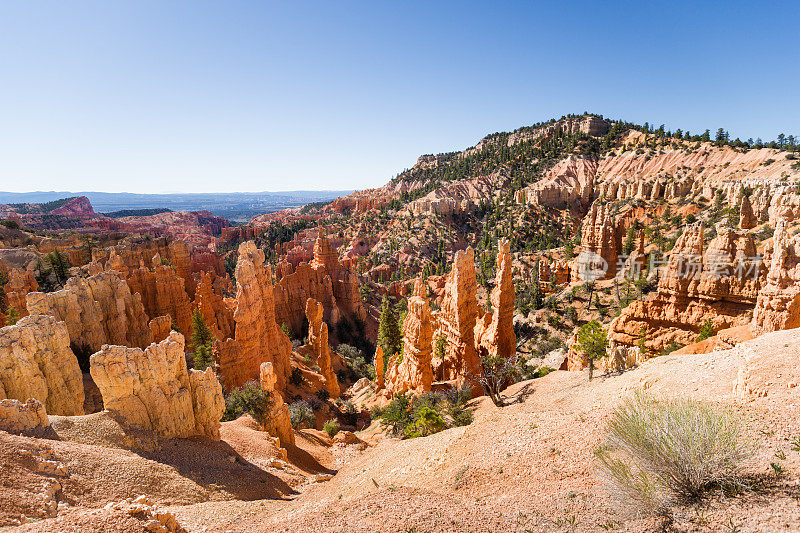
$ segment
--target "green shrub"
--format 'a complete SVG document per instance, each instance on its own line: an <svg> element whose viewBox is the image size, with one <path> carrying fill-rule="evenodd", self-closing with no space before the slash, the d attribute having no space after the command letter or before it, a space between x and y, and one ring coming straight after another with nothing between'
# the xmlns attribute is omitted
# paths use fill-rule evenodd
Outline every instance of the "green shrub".
<svg viewBox="0 0 800 533"><path fill-rule="evenodd" d="M221 420L226 421L236 420L245 413L249 413L259 424L264 425L271 406L271 400L267 394L263 391L259 383L251 381L233 391L225 398L226 408Z"/></svg>
<svg viewBox="0 0 800 533"><path fill-rule="evenodd" d="M291 372L291 375L289 379L289 383L296 387L298 387L302 385L304 381L304 377L303 374L302 369L298 368L299 367L294 367Z"/></svg>
<svg viewBox="0 0 800 533"><path fill-rule="evenodd" d="M422 436L427 436L439 432L446 428L445 421L437 411L428 406L424 406L415 413L415 421L405 428L405 435L410 438Z"/></svg>
<svg viewBox="0 0 800 533"><path fill-rule="evenodd" d="M473 412L467 408L467 404L471 398L470 390L452 388L446 392L430 392L416 396L411 396L405 393L399 393L385 409L373 411L373 418L381 418L381 425L395 435L404 438L411 438L430 435L448 428L469 425L473 420Z"/></svg>
<svg viewBox="0 0 800 533"><path fill-rule="evenodd" d="M606 444L595 451L599 470L615 494L655 512L665 512L671 505L688 503L713 488L738 486L742 483L741 464L755 453L753 442L743 435L743 424L730 409L712 406L685 399L659 400L640 392L624 401L612 414L608 424Z"/></svg>
<svg viewBox="0 0 800 533"><path fill-rule="evenodd" d="M0 225L1 225L9 229L16 230L20 229L18 222L14 220L8 219L9 220L4 220L0 221Z"/></svg>
<svg viewBox="0 0 800 533"><path fill-rule="evenodd" d="M6 316L6 325L15 325L20 317L18 311L13 307L9 307Z"/></svg>
<svg viewBox="0 0 800 533"><path fill-rule="evenodd" d="M339 422L335 419L331 419L326 421L322 429L332 438L340 431L340 426Z"/></svg>
<svg viewBox="0 0 800 533"><path fill-rule="evenodd" d="M292 427L295 429L299 429L302 427L313 427L315 422L315 418L313 410L308 402L300 400L301 401L296 401L289 405L289 413Z"/></svg>
<svg viewBox="0 0 800 533"><path fill-rule="evenodd" d="M699 332L696 342L702 341L711 337L715 334L714 328L711 320L707 319L703 324Z"/></svg>

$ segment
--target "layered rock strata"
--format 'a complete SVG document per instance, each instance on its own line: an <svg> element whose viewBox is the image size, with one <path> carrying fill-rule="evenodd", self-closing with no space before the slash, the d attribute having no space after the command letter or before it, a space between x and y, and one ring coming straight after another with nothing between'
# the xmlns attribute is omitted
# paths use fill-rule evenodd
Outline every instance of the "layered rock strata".
<svg viewBox="0 0 800 533"><path fill-rule="evenodd" d="M117 414L128 427L151 431L164 438L185 438L193 436L202 436L219 441L220 421L225 408L222 389L212 369L204 371L188 370L184 353L184 336L172 331L168 338L157 344L153 344L144 349L106 345L97 353L91 356L91 375L102 394L104 408Z"/></svg>
<svg viewBox="0 0 800 533"><path fill-rule="evenodd" d="M295 444L295 437L292 426L288 406L285 404L280 392L276 390L277 376L274 369L274 365L270 362L266 362L261 364L259 380L262 389L269 398L270 403L269 412L265 414L263 423L265 431L278 438L282 446Z"/></svg>
<svg viewBox="0 0 800 533"><path fill-rule="evenodd" d="M272 362L276 378L276 390L283 391L291 373L290 356L292 349L291 341L277 325L275 319L275 301L273 293L272 270L264 264L265 258L263 250L258 249L251 240L240 245L235 275L237 283L236 307L233 316L236 325L234 338L216 342L214 346L215 355L223 386L227 392L244 385L246 382L259 379L261 363Z"/></svg>
<svg viewBox="0 0 800 533"><path fill-rule="evenodd" d="M24 402L31 398L40 402L50 414L73 416L84 414L83 406L84 400L83 378L77 359L70 348L70 336L66 325L47 315L31 315L21 319L17 324L0 329L0 398L15 399Z"/></svg>
<svg viewBox="0 0 800 533"><path fill-rule="evenodd" d="M385 377L386 394L390 396L407 391L415 393L430 392L433 380L432 359L432 348L433 332L431 311L424 294L424 290L421 280L416 280L414 294L407 300L408 312L403 323L403 351L399 354L392 356L389 361Z"/></svg>
<svg viewBox="0 0 800 533"><path fill-rule="evenodd" d="M132 294L126 282L118 277L115 272L103 272L87 278L74 277L67 280L64 289L49 293L32 292L27 295L27 307L31 314L51 315L66 323L71 343L78 347L98 351L104 343L145 348L152 342L152 336L139 294Z"/></svg>
<svg viewBox="0 0 800 533"><path fill-rule="evenodd" d="M316 357L317 364L324 379L326 390L331 398L338 398L341 393L337 377L333 370L331 352L328 342L328 327L323 320L323 308L321 304L310 297L306 303L306 313L309 324L308 343Z"/></svg>

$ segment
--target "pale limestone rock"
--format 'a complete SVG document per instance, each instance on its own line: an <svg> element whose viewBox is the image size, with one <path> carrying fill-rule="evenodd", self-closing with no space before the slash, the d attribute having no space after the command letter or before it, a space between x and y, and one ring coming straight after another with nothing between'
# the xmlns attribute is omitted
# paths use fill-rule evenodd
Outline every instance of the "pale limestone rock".
<svg viewBox="0 0 800 533"><path fill-rule="evenodd" d="M164 438L183 438L199 435L218 440L220 421L225 408L222 388L210 368L203 372L195 370L188 371L184 354L184 336L173 331L168 338L157 344L152 344L144 350L119 346L104 345L101 351L91 356L91 375L101 392L105 409L116 413L131 427L152 431Z"/></svg>
<svg viewBox="0 0 800 533"><path fill-rule="evenodd" d="M49 293L32 292L27 295L27 303L30 314L51 315L66 323L71 342L80 347L86 347L96 351L104 344L114 344L128 346L145 347L152 341L152 334L147 324L147 319L139 295L131 293L127 283L119 278L114 272L104 272L87 278L72 277L67 281L64 289Z"/></svg>
<svg viewBox="0 0 800 533"><path fill-rule="evenodd" d="M37 399L30 399L24 403L15 399L2 399L0 402L0 431L5 431L13 433L20 433L34 431L44 429L50 425L44 406Z"/></svg>
<svg viewBox="0 0 800 533"><path fill-rule="evenodd" d="M42 403L50 414L67 415L83 415L84 392L82 376L77 359L70 348L70 340L66 325L51 316L41 315L31 315L21 319L17 324L0 329L0 398L8 398L23 401L33 398Z"/></svg>

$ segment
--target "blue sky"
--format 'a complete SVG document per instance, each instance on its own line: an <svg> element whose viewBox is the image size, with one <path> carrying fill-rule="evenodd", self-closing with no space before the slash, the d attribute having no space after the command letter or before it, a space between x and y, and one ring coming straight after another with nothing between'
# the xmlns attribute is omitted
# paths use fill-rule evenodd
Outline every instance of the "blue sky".
<svg viewBox="0 0 800 533"><path fill-rule="evenodd" d="M0 2L0 191L81 190L144 192L199 192L361 188L380 185L413 163L418 155L465 148L489 133L586 110L612 117L696 131L724 127L734 136L773 138L780 132L800 135L800 50L797 2L453 2L147 2L20 2Z"/></svg>

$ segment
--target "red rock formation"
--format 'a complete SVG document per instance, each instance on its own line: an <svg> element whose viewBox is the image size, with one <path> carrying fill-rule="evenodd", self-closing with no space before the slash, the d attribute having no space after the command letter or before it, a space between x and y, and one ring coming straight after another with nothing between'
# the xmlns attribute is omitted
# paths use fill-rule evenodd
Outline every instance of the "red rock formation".
<svg viewBox="0 0 800 533"><path fill-rule="evenodd" d="M392 396L404 391L416 393L430 392L433 380L432 359L432 346L433 332L431 311L424 294L424 289L421 281L417 280L414 291L414 295L408 299L408 312L403 323L403 351L389 359L385 378L386 394Z"/></svg>
<svg viewBox="0 0 800 533"><path fill-rule="evenodd" d="M327 323L335 325L342 319L367 321L367 314L360 295L358 278L349 266L341 264L336 253L321 228L314 246L314 259L309 263L301 263L293 270L285 264L281 268L283 275L275 287L275 299L276 319L279 324L286 324L296 335L301 331L305 312L306 298L312 298L321 303L324 309L324 318Z"/></svg>
<svg viewBox="0 0 800 533"><path fill-rule="evenodd" d="M316 356L317 363L320 368L320 372L324 378L326 388L331 398L338 398L341 393L336 374L333 371L330 347L328 343L328 327L323 321L323 306L313 298L309 298L306 303L306 313L309 324L308 342Z"/></svg>
<svg viewBox="0 0 800 533"><path fill-rule="evenodd" d="M385 371L384 356L382 347L378 345L373 359L373 363L376 373L376 391L379 391L385 388Z"/></svg>
<svg viewBox="0 0 800 533"><path fill-rule="evenodd" d="M51 316L31 315L20 320L17 324L0 329L0 398L16 399L24 402L31 398L39 400L50 414L67 415L83 415L84 392L82 376L77 359L70 348L70 338L66 325Z"/></svg>
<svg viewBox="0 0 800 533"><path fill-rule="evenodd" d="M91 375L101 392L105 409L114 412L130 427L152 431L165 438L185 438L198 435L219 440L220 421L225 408L222 389L212 369L204 371L188 370L184 353L184 336L172 331L168 338L157 344L152 344L144 350L119 346L104 345L101 351L91 356Z"/></svg>
<svg viewBox="0 0 800 533"><path fill-rule="evenodd" d="M177 241L170 241L166 238L127 239L121 244L103 249L95 249L92 253L93 260L98 261L104 265L107 270L116 270L122 279L127 279L129 271L139 269L142 265L157 266L162 264L172 266L175 272L184 282L184 288L191 299L194 295L195 282L192 272L189 249L185 243Z"/></svg>
<svg viewBox="0 0 800 533"><path fill-rule="evenodd" d="M140 294L145 311L149 317L155 317L169 315L180 332L189 336L191 332L191 316L193 307L184 285L184 279L180 277L172 266L162 264L157 260L151 269L143 265L135 269L128 270L125 277L132 292Z"/></svg>
<svg viewBox="0 0 800 533"><path fill-rule="evenodd" d="M29 292L35 292L38 288L34 273L31 271L11 268L7 273L9 281L3 287L6 297L6 309L14 308L18 313L21 318L28 315L26 296Z"/></svg>
<svg viewBox="0 0 800 533"><path fill-rule="evenodd" d="M149 321L148 326L152 333L153 342L159 343L168 337L172 327L172 318L168 315L155 317L155 318Z"/></svg>
<svg viewBox="0 0 800 533"><path fill-rule="evenodd" d="M30 313L55 316L59 320L65 322L69 332L70 341L80 347L87 347L94 351L98 351L103 344L113 344L125 346L147 347L152 341L152 335L147 323L147 318L139 295L131 292L126 282L118 277L115 272L104 272L87 278L72 277L67 281L64 289L49 293L32 292L27 295L27 306Z"/></svg>
<svg viewBox="0 0 800 533"><path fill-rule="evenodd" d="M208 271L203 271L195 293L194 307L200 310L204 318L205 323L211 330L216 339L223 340L234 337L234 333L235 325L232 312L225 304L222 298L213 291L211 275Z"/></svg>
<svg viewBox="0 0 800 533"><path fill-rule="evenodd" d="M434 380L455 380L460 384L477 379L480 372L480 360L475 349L474 332L478 312L477 295L477 284L474 263L474 255L472 247L456 253L451 273L447 276L441 308L436 316L438 327L433 337L445 336L445 357L433 361Z"/></svg>
<svg viewBox="0 0 800 533"><path fill-rule="evenodd" d="M273 293L272 273L270 268L264 265L264 252L256 247L252 241L240 244L235 276L237 281L236 309L233 317L236 324L234 338L215 343L215 354L222 382L227 392L241 386L247 382L259 378L261 364L265 362L273 362L277 383L277 390L282 392L291 373L290 358L292 347L291 341L280 329L275 321L275 301Z"/></svg>
<svg viewBox="0 0 800 533"><path fill-rule="evenodd" d="M261 363L259 380L262 389L270 399L270 405L269 412L265 414L263 422L264 430L279 439L281 446L291 445L295 445L295 436L293 430L288 406L285 404L280 392L276 390L277 376L274 369L274 365L270 362Z"/></svg>
<svg viewBox="0 0 800 533"><path fill-rule="evenodd" d="M515 291L513 282L512 265L512 256L510 252L510 245L507 240L501 239L498 246L496 283L490 298L492 309L477 321L475 332L476 347L480 353L493 357L510 357L516 353L516 336L513 323Z"/></svg>
<svg viewBox="0 0 800 533"><path fill-rule="evenodd" d="M618 253L621 246L620 237L616 224L608 206L595 201L583 221L581 237L581 252L573 262L572 279L589 281L599 279L608 279L616 274Z"/></svg>
<svg viewBox="0 0 800 533"><path fill-rule="evenodd" d="M769 266L765 283L758 296L753 316L753 326L756 333L760 334L785 329L800 327L800 240L796 237L790 237L785 220L779 220L774 234L765 251L765 260Z"/></svg>
<svg viewBox="0 0 800 533"><path fill-rule="evenodd" d="M670 254L669 261L660 278L657 293L652 300L632 302L609 326L609 337L617 343L631 346L636 345L644 326L647 339L646 346L653 351L661 351L671 343L686 345L695 342L699 330L706 320L710 320L715 330L741 325L748 321L749 311L753 309L766 271L762 261L757 257L755 245L749 232L724 229L709 243L707 251L703 252L703 225L688 227L679 238Z"/></svg>
<svg viewBox="0 0 800 533"><path fill-rule="evenodd" d="M739 211L740 211L740 216L739 229L752 229L758 224L754 213L753 208L747 195L742 195Z"/></svg>

